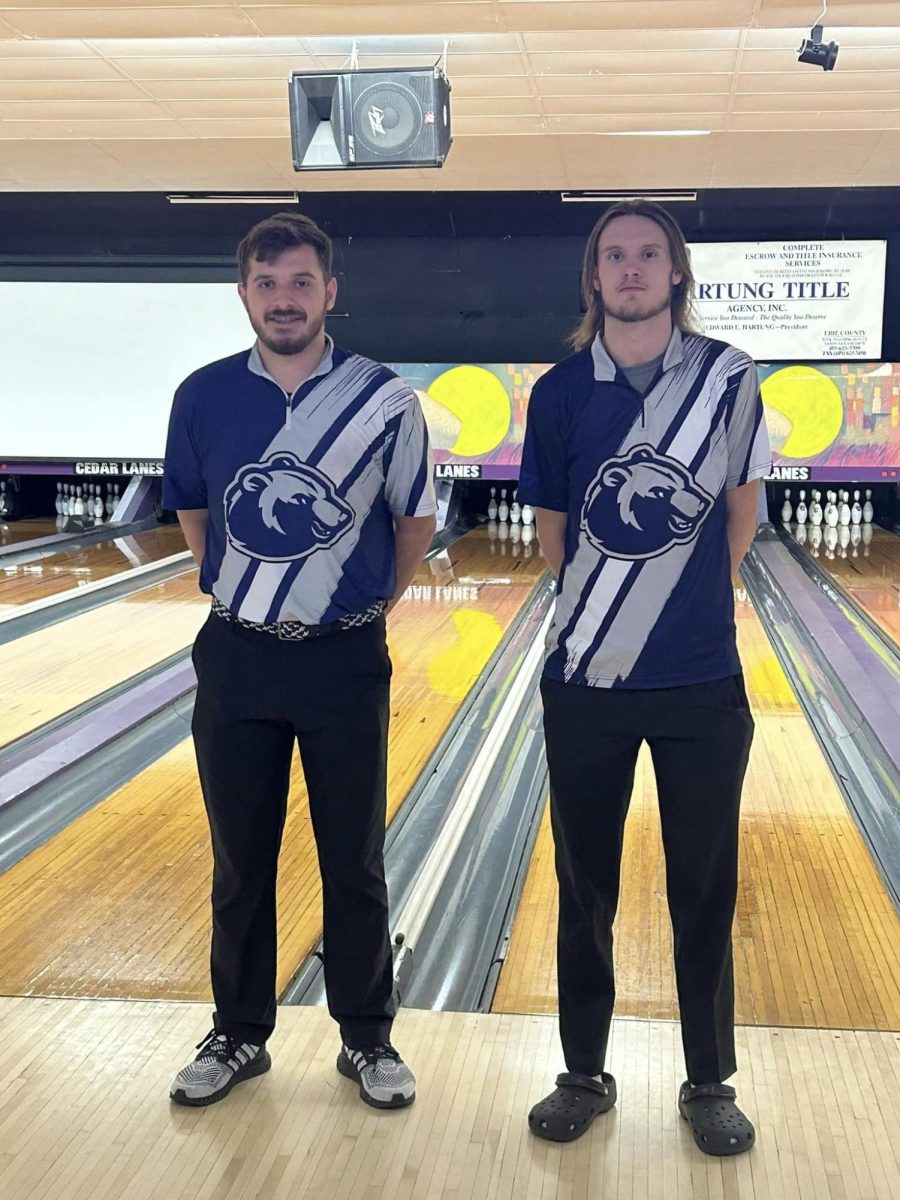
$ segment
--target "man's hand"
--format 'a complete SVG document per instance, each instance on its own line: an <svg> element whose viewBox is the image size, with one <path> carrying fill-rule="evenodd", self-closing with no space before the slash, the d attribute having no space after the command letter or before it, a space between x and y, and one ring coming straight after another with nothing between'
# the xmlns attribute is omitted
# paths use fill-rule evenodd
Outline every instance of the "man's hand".
<svg viewBox="0 0 900 1200"><path fill-rule="evenodd" d="M394 515L396 578L396 587L394 595L387 605L386 613L390 613L396 605L410 583L422 561L436 530L436 518L432 515L424 517L405 517Z"/></svg>

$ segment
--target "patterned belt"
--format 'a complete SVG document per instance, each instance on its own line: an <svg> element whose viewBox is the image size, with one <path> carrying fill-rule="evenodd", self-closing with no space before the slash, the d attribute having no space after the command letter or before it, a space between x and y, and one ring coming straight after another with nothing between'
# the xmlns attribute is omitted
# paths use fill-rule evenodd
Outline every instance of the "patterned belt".
<svg viewBox="0 0 900 1200"><path fill-rule="evenodd" d="M214 596L212 600L212 611L214 615L251 630L276 635L280 640L291 641L303 641L366 625L378 619L384 612L387 606L386 601L380 600L369 606L364 612L346 615L333 622L320 625L312 625L297 621L287 621L260 623L237 616Z"/></svg>

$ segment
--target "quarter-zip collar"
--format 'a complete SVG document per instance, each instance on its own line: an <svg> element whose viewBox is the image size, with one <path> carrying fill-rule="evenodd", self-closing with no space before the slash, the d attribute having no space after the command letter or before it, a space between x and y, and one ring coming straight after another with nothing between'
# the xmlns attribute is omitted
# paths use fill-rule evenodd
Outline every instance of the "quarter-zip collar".
<svg viewBox="0 0 900 1200"><path fill-rule="evenodd" d="M598 332L592 343L591 349L594 371L594 377L597 382L611 382L615 380L618 367L607 351ZM663 357L662 370L666 371L680 364L683 360L683 336L681 330L675 326Z"/></svg>
<svg viewBox="0 0 900 1200"><path fill-rule="evenodd" d="M325 349L322 357L316 369L290 394L282 386L267 370L260 355L258 340L251 349L248 361L248 369L253 373L274 383L282 392L285 397L286 407L285 427L290 428L292 423L293 401L299 390L315 378L327 375L333 368L334 341L326 332L325 337Z"/></svg>
<svg viewBox="0 0 900 1200"><path fill-rule="evenodd" d="M620 369L608 353L599 332L595 337L591 346L591 352L594 370L595 382L614 382L619 374ZM683 338L680 328L674 327L663 358L660 374L682 363L683 359ZM641 411L640 426L642 430L646 429L646 417L645 398L643 394L640 398Z"/></svg>

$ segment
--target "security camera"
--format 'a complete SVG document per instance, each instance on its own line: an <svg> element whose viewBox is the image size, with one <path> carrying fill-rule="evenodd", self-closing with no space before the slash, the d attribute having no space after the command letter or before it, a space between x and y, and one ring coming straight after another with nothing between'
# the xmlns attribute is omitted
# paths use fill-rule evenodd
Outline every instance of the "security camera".
<svg viewBox="0 0 900 1200"><path fill-rule="evenodd" d="M832 41L826 44L822 42L823 25L816 25L811 30L810 37L802 42L798 52L798 61L822 67L825 71L833 70L835 65L839 49L838 43Z"/></svg>

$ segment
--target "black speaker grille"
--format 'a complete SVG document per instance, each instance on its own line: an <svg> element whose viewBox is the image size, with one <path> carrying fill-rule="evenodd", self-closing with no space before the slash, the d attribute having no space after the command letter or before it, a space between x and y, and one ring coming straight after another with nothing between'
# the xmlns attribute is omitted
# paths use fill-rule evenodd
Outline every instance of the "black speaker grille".
<svg viewBox="0 0 900 1200"><path fill-rule="evenodd" d="M393 81L379 81L365 88L353 100L352 125L358 149L385 158L394 158L406 152L422 134L426 117L418 98L410 88L401 83Z"/></svg>

